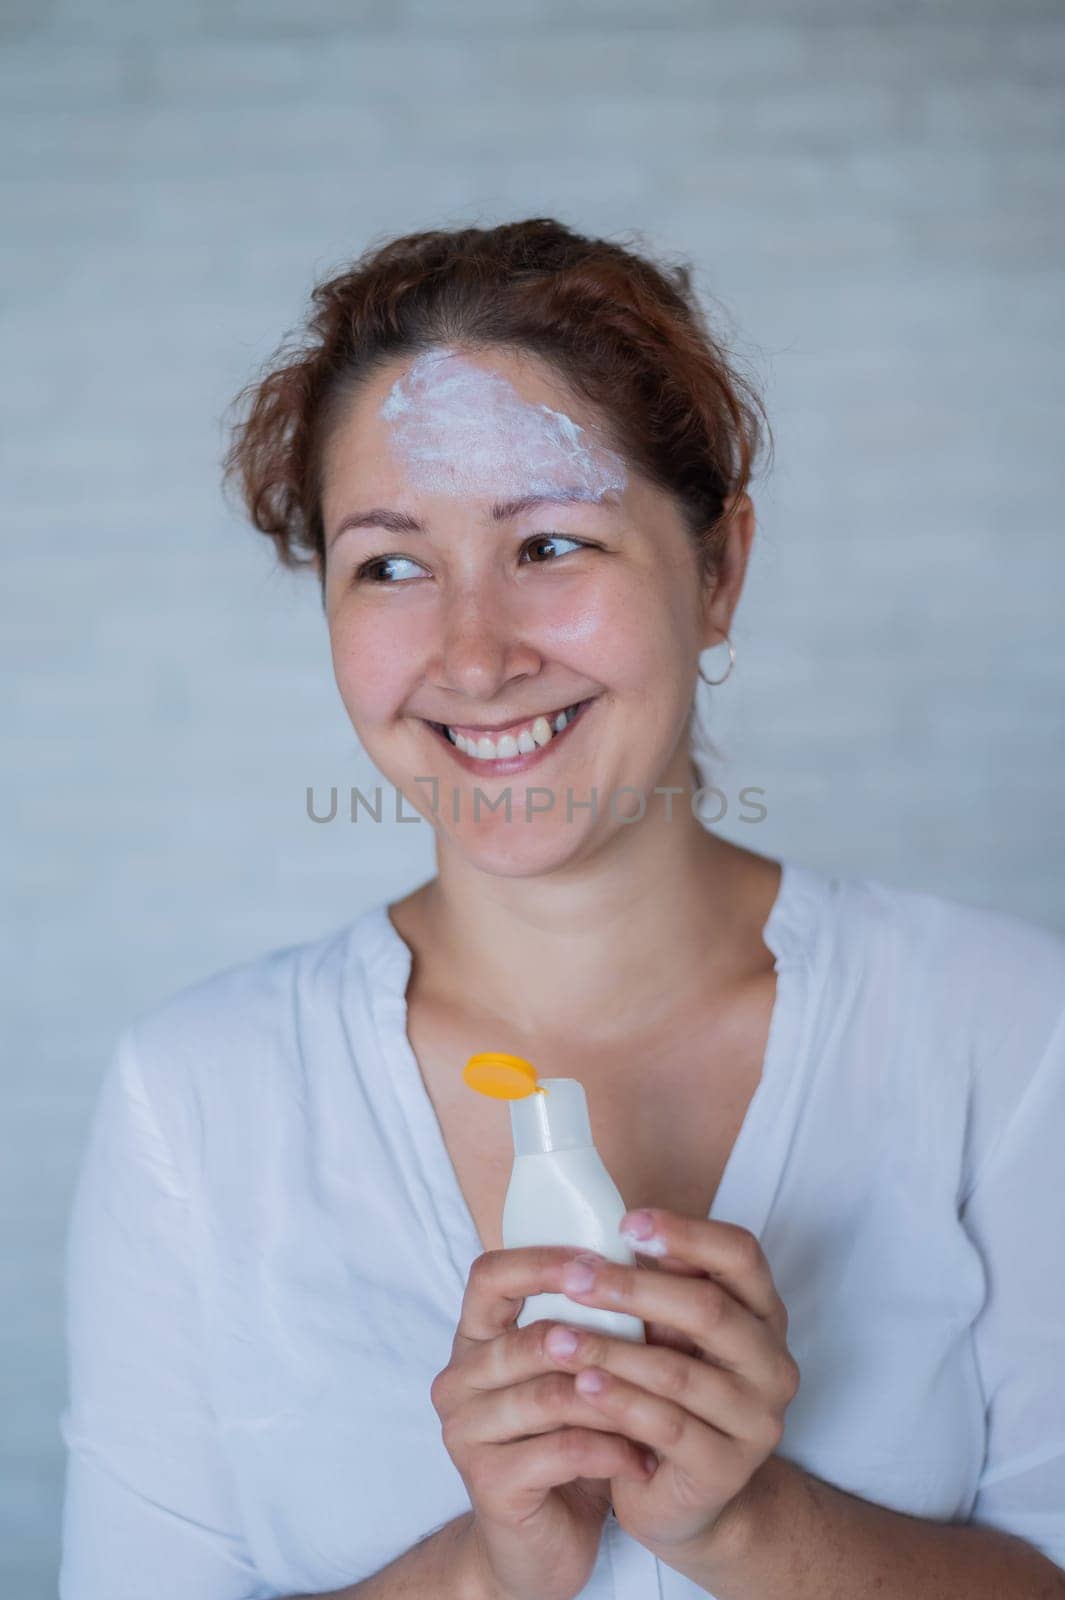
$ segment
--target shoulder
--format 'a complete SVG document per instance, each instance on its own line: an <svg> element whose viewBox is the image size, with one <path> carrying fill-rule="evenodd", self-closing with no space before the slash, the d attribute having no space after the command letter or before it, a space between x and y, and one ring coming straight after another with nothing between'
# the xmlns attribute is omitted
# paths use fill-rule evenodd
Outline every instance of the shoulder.
<svg viewBox="0 0 1065 1600"><path fill-rule="evenodd" d="M208 975L185 986L133 1017L126 1029L138 1053L150 1058L161 1052L176 1057L207 1049L216 1052L254 1041L287 1026L301 1000L311 1000L336 981L350 925L310 941L276 948Z"/></svg>
<svg viewBox="0 0 1065 1600"><path fill-rule="evenodd" d="M867 877L824 878L820 879L826 914L823 935L823 1019L828 1031L841 1027L841 1012L861 1021L848 1036L854 1045L854 1067L870 1054L891 1061L885 1072L893 1090L915 1109L914 1140L940 1152L958 1146L961 1190L967 1192L1039 1074L1065 1076L1065 935L1014 913Z"/></svg>
<svg viewBox="0 0 1065 1600"><path fill-rule="evenodd" d="M804 949L808 959L843 971L873 973L887 968L894 974L926 979L929 987L957 1004L970 1001L985 1021L1016 1012L1018 999L1055 1004L1065 1001L1065 934L1015 913L868 876L836 874L789 861L790 897L785 915L790 940Z"/></svg>
<svg viewBox="0 0 1065 1600"><path fill-rule="evenodd" d="M305 1077L336 1059L345 1041L345 1007L351 988L363 982L364 968L359 958L366 931L373 926L372 911L313 939L276 948L198 979L130 1018L120 1034L115 1057L135 1070L138 1086L170 1144L195 1163L209 1137L220 1144L251 1130L251 1118L262 1124L278 1105L300 1103Z"/></svg>
<svg viewBox="0 0 1065 1600"><path fill-rule="evenodd" d="M1065 934L1008 911L866 877L826 879L837 947L848 942L867 963L872 958L899 964L899 971L907 970L911 994L916 991L944 1009L962 1030L970 1023L987 1041L1018 1032L1024 1012L1037 1030L1055 1017L1065 1002Z"/></svg>

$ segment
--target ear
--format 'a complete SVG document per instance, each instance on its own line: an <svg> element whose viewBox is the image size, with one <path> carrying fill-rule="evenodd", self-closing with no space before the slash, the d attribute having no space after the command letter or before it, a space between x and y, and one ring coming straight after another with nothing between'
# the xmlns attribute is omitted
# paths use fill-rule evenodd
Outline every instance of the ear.
<svg viewBox="0 0 1065 1600"><path fill-rule="evenodd" d="M756 526L755 510L750 495L744 491L732 496L723 515L717 540L718 554L717 569L713 578L708 580L703 593L703 650L722 642L730 631L733 616L743 588Z"/></svg>

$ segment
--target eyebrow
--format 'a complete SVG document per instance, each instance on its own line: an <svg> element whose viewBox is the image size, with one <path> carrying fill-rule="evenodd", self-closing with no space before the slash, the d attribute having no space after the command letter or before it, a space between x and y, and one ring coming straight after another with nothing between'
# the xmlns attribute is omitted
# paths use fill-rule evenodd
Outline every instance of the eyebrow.
<svg viewBox="0 0 1065 1600"><path fill-rule="evenodd" d="M540 504L590 503L617 506L620 502L619 495L610 491L596 492L582 486L566 486L557 490L494 503L488 511L486 520L494 525L510 519ZM345 533L354 529L373 526L400 533L422 533L427 531L424 525L408 514L381 508L352 514L342 519L329 541L329 548Z"/></svg>

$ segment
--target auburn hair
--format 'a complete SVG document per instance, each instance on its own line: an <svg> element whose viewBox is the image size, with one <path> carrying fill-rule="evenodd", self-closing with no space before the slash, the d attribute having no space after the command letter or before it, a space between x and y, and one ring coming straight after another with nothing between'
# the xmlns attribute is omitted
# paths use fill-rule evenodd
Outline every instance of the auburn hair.
<svg viewBox="0 0 1065 1600"><path fill-rule="evenodd" d="M321 508L324 449L360 387L384 363L448 343L474 351L502 345L534 353L553 367L567 385L590 404L611 443L635 469L676 498L706 574L711 575L732 500L747 489L763 439L773 440L760 396L708 323L693 290L690 265L659 262L616 241L582 235L553 218L534 218L493 226L421 231L374 244L343 270L315 285L305 325L285 338L259 375L242 389L228 409L234 415L223 463L223 489L236 485L252 525L274 542L278 561L289 569L318 564L324 600L325 558Z"/></svg>

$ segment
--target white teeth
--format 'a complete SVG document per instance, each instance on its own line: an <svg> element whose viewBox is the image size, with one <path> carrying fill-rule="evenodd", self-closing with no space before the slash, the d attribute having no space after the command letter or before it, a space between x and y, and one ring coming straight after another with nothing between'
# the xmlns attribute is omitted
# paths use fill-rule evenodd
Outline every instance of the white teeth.
<svg viewBox="0 0 1065 1600"><path fill-rule="evenodd" d="M473 738L448 728L448 735L457 748L473 758L486 761L512 758L520 754L528 754L544 746L558 733L562 732L576 714L576 706L572 706L556 714L553 720L541 715L515 737L512 733L503 733L496 739L486 734Z"/></svg>

